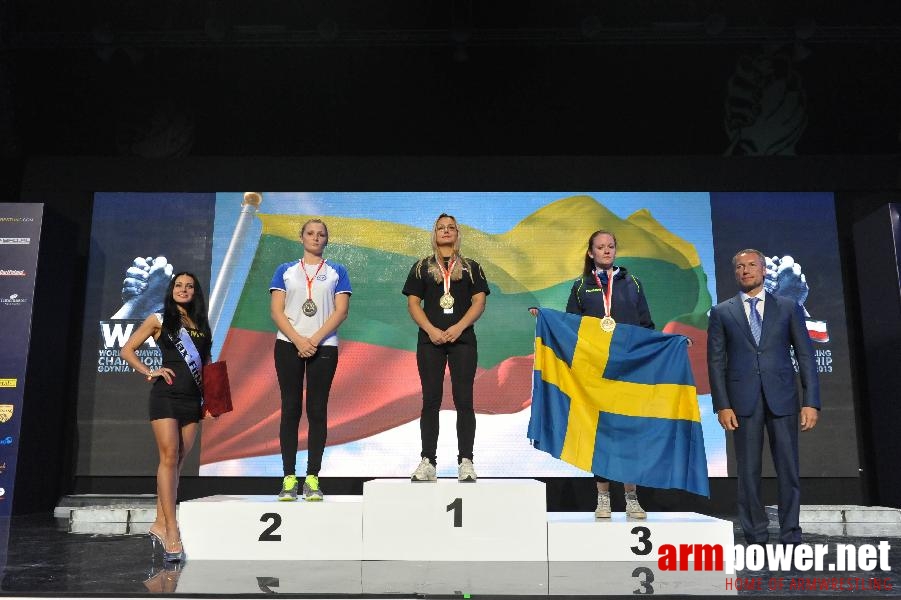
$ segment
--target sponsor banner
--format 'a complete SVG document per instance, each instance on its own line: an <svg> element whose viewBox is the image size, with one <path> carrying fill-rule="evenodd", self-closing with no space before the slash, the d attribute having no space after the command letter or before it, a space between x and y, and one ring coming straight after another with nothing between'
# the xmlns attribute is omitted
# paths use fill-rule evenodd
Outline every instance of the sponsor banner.
<svg viewBox="0 0 901 600"><path fill-rule="evenodd" d="M14 293L4 296L0 296L0 306L26 306L29 302L29 298L25 297L21 297L18 293Z"/></svg>
<svg viewBox="0 0 901 600"><path fill-rule="evenodd" d="M34 286L42 221L43 205L38 203L0 203L0 245L5 246L0 255L0 338L0 473L3 477L0 493L0 517L8 516L12 509L12 489L15 478L20 420L24 398L24 387L30 341Z"/></svg>

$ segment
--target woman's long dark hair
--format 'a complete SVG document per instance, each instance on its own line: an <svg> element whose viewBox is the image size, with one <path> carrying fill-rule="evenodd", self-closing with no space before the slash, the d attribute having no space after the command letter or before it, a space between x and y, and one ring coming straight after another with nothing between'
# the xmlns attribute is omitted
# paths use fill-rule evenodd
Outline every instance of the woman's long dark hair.
<svg viewBox="0 0 901 600"><path fill-rule="evenodd" d="M172 277L168 285L164 301L162 331L173 338L177 338L182 325L182 321L177 304L173 297L173 292L176 280L180 276L190 276L194 283L194 294L191 301L184 307L188 315L199 331L205 335L207 339L211 339L211 331L209 325L206 300L201 286L198 279L192 272L179 272ZM205 360L208 357L201 357Z"/></svg>
<svg viewBox="0 0 901 600"><path fill-rule="evenodd" d="M619 247L615 236L612 232L605 230L598 230L591 234L588 240L583 270L583 276L587 277L591 277L595 269L595 264L593 258L587 254L591 252L593 244L593 240L598 236L602 234L608 235L613 239L615 246Z"/></svg>

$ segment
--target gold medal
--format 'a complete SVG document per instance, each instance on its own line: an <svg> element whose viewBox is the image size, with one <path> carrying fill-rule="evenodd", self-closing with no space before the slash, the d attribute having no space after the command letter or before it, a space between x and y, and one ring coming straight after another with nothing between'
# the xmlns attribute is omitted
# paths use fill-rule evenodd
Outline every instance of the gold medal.
<svg viewBox="0 0 901 600"><path fill-rule="evenodd" d="M603 292L603 296L605 315L601 320L600 325L602 330L609 333L614 331L617 322L611 317L612 301L613 277L612 271L608 276L608 283L606 292L598 275L597 267L593 273L599 289Z"/></svg>
<svg viewBox="0 0 901 600"><path fill-rule="evenodd" d="M609 316L604 316L601 320L600 326L603 331L608 332L613 332L616 326L616 322L613 318Z"/></svg>
<svg viewBox="0 0 901 600"><path fill-rule="evenodd" d="M440 256L436 255L436 261L443 277L443 288L444 292L439 301L439 306L444 309L447 314L449 315L454 305L454 299L450 292L450 284L451 274L457 260L455 255L450 261L446 270Z"/></svg>

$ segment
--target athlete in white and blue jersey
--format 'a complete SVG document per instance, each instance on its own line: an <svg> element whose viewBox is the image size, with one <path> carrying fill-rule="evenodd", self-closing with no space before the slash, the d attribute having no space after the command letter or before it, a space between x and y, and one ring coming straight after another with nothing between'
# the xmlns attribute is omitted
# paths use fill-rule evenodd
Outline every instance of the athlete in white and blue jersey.
<svg viewBox="0 0 901 600"><path fill-rule="evenodd" d="M325 223L316 218L305 223L301 229L300 238L304 250L302 259L282 264L276 270L270 286L270 314L278 330L274 353L275 367L281 394L280 444L283 464L284 478L278 499L288 501L297 499L299 483L295 473L299 426L302 413L304 378L306 378L306 404L308 424L308 464L302 488L303 498L309 502L323 499L318 478L327 437L327 408L329 393L338 363L338 327L347 318L352 290L347 271L343 265L326 261L323 252L328 242L328 231Z"/></svg>
<svg viewBox="0 0 901 600"><path fill-rule="evenodd" d="M270 287L270 292L277 290L285 292L284 313L293 329L303 336L309 338L321 330L335 310L335 299L338 294L352 294L351 285L345 266L337 263L332 263L324 259L310 263L302 259L295 261L284 263L276 269ZM338 346L337 329L325 333L318 346ZM303 312L303 305L311 299L316 308L315 313L309 316ZM280 330L276 338L288 342L292 341ZM308 283L311 278L313 283L308 291Z"/></svg>

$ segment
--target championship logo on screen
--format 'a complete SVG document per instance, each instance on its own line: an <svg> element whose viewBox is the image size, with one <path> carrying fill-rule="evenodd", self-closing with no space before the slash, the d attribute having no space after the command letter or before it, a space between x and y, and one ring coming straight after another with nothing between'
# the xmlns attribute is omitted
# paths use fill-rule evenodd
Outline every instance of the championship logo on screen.
<svg viewBox="0 0 901 600"><path fill-rule="evenodd" d="M17 378L0 378L0 388L15 388L17 385Z"/></svg>
<svg viewBox="0 0 901 600"><path fill-rule="evenodd" d="M14 276L23 277L27 275L26 271L19 269L0 269L0 276Z"/></svg>
<svg viewBox="0 0 901 600"><path fill-rule="evenodd" d="M27 298L23 298L18 295L14 293L4 298L0 298L0 305L7 306L21 306L27 304L28 300Z"/></svg>
<svg viewBox="0 0 901 600"><path fill-rule="evenodd" d="M789 255L781 256L766 257L766 272L764 284L766 291L781 296L793 299L804 311L808 333L811 341L824 344L830 342L827 321L813 319L805 306L810 290L800 264L794 261L793 257ZM828 348L815 348L815 357L819 374L831 373L833 369L832 349Z"/></svg>
<svg viewBox="0 0 901 600"><path fill-rule="evenodd" d="M808 331L811 341L825 343L829 341L827 322L813 319L805 306L809 293L809 287L802 271L801 265L795 262L792 256L786 255L780 258L778 256L766 257L766 274L764 284L766 291L779 296L793 299L804 311Z"/></svg>
<svg viewBox="0 0 901 600"><path fill-rule="evenodd" d="M98 373L131 373L135 370L119 356L120 350L132 334L149 315L162 312L165 293L173 273L173 267L163 255L155 257L135 257L125 272L120 294L122 304L110 319L99 322L100 332L98 354ZM147 367L154 369L162 367L162 359L151 336L144 345L135 352Z"/></svg>
<svg viewBox="0 0 901 600"><path fill-rule="evenodd" d="M14 413L14 405L10 404L0 404L0 423L5 423L9 421L12 417Z"/></svg>
<svg viewBox="0 0 901 600"><path fill-rule="evenodd" d="M0 237L0 245L27 245L31 243L31 238L27 237Z"/></svg>

